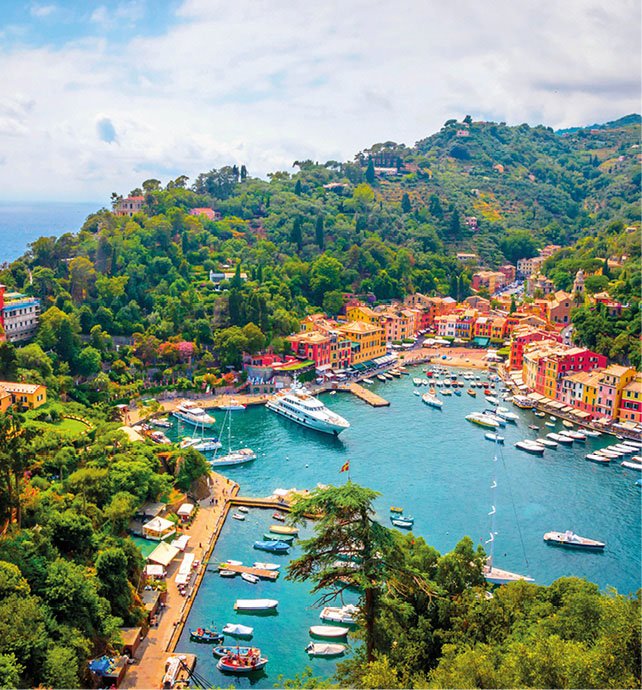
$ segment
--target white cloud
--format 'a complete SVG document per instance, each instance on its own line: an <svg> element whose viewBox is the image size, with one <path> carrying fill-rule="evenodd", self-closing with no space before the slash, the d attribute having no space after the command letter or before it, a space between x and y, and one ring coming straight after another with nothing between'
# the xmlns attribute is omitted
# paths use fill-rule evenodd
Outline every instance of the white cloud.
<svg viewBox="0 0 642 690"><path fill-rule="evenodd" d="M39 18L48 17L57 10L56 4L42 5L35 3L30 7L30 12L31 16Z"/></svg>
<svg viewBox="0 0 642 690"><path fill-rule="evenodd" d="M148 175L164 179L183 173L193 176L206 169L232 162L245 163L253 175L276 169L289 169L295 158L346 159L372 143L391 139L411 144L439 128L447 118L464 114L516 123L546 124L556 127L610 119L639 110L640 52L640 8L629 0L606 5L596 0L544 0L536 5L520 0L481 4L466 0L447 4L433 0L408 0L403 4L380 0L329 0L325 3L284 0L185 0L165 36L136 38L121 46L86 36L59 49L22 47L0 54L0 92L14 102L17 94L31 102L31 108L6 114L0 101L0 149L7 160L0 168L0 188L5 198L106 198L112 190L129 191ZM91 20L103 29L115 21L137 22L143 5L136 2L95 7Z"/></svg>

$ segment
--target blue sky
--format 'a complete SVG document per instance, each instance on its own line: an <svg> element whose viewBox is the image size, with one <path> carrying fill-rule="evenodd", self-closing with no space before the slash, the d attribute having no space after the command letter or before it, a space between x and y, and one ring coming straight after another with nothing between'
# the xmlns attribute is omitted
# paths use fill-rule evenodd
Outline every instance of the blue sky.
<svg viewBox="0 0 642 690"><path fill-rule="evenodd" d="M0 0L0 200L107 200L112 191L127 192L149 176L166 181L183 173L193 179L199 172L230 163L245 164L254 176L291 168L294 159L344 160L377 141L396 140L410 145L438 129L448 118L471 114L473 118L561 127L610 120L640 109L640 4L631 0L604 3L600 0L495 0L491 3L432 0L327 0L322 4L303 0L116 0L108 2L57 0L24 3Z"/></svg>

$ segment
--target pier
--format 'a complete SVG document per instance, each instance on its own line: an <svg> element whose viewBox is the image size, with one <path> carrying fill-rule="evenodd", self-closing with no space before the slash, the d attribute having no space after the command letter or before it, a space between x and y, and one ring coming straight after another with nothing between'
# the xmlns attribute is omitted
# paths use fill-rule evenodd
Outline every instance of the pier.
<svg viewBox="0 0 642 690"><path fill-rule="evenodd" d="M275 580L278 578L279 570L266 570L254 567L239 565L233 565L225 563L220 563L218 566L218 570L227 570L239 573L248 573L256 576L262 579Z"/></svg>
<svg viewBox="0 0 642 690"><path fill-rule="evenodd" d="M336 389L350 392L360 399L375 407L382 407L391 405L388 401L374 393L370 390L356 383L351 383L347 385Z"/></svg>

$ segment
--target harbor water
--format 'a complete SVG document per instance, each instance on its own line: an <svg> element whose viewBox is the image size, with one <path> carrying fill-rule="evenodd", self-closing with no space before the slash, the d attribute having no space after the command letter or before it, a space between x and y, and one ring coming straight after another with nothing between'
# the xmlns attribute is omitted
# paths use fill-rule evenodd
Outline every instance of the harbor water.
<svg viewBox="0 0 642 690"><path fill-rule="evenodd" d="M562 576L582 576L604 588L612 586L624 594L640 589L640 488L634 484L640 473L622 468L617 459L605 466L586 461L585 454L616 442L614 438L605 436L546 450L541 458L514 448L515 441L536 438L564 428L558 420L553 428L544 425L549 420L507 404L521 419L500 429L506 445L498 447L498 462L494 464L495 445L483 437L487 430L465 421L466 414L489 407L480 388L475 396L439 396L444 402L442 410L424 406L411 379L422 370L410 368L411 376L371 386L374 391L389 401L391 406L375 409L348 393L324 394L319 399L350 422L352 427L336 438L304 428L259 406L232 413L232 449L251 447L258 459L243 466L225 468L224 474L240 484L240 495L264 497L278 488L313 489L318 483L338 485L348 478L340 469L349 459L351 480L380 492L376 502L377 518L389 525L389 506L399 506L415 518L413 532L443 553L451 550L463 535L484 546L490 532L491 486L496 472L495 566L531 576L543 586ZM331 676L337 661L326 659L308 660L304 649L310 640L308 627L320 623L308 585L283 580L252 585L237 578L229 580L207 571L176 650L198 653L200 673L217 685L272 687L281 673L288 679L308 665L315 675ZM278 616L259 619L252 642L270 658L264 675L249 678L223 677L216 669L210 648L190 642L187 628L238 621L252 626L232 610L235 598L278 598ZM289 558L253 550L252 545L270 526L272 512L252 510L244 523L228 517L211 561L235 559L250 565L255 561L287 562ZM603 552L572 551L547 545L543 540L544 532L569 530L607 543ZM176 422L169 437L191 435L194 429ZM214 411L218 430L225 444L227 435L220 428L225 412Z"/></svg>

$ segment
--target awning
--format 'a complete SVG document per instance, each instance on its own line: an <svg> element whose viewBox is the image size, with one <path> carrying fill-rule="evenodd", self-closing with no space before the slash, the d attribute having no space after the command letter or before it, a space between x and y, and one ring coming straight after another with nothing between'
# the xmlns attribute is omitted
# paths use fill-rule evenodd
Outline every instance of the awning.
<svg viewBox="0 0 642 690"><path fill-rule="evenodd" d="M545 398L546 397L542 395L534 392L528 395L529 398L537 402L544 400Z"/></svg>
<svg viewBox="0 0 642 690"><path fill-rule="evenodd" d="M560 410L564 407L563 403L562 403L558 401L550 401L552 402L548 403L550 407L552 407L558 410Z"/></svg>
<svg viewBox="0 0 642 690"><path fill-rule="evenodd" d="M490 338L488 337L475 337L472 341L481 347L487 347L490 342Z"/></svg>
<svg viewBox="0 0 642 690"><path fill-rule="evenodd" d="M357 363L352 365L353 369L357 371L360 371L365 368L365 364L363 363Z"/></svg>
<svg viewBox="0 0 642 690"><path fill-rule="evenodd" d="M180 516L184 516L189 517L194 510L194 504L189 503L183 503L180 507L176 513Z"/></svg>
<svg viewBox="0 0 642 690"><path fill-rule="evenodd" d="M190 577L190 573L186 574L178 573L175 578L175 584L178 585L185 585L187 584Z"/></svg>
<svg viewBox="0 0 642 690"><path fill-rule="evenodd" d="M331 369L331 365L329 364L326 364L316 367L316 370L322 372L327 371Z"/></svg>
<svg viewBox="0 0 642 690"><path fill-rule="evenodd" d="M147 576L154 577L165 577L165 569L162 565L158 564L148 564L145 568L145 572Z"/></svg>
<svg viewBox="0 0 642 690"><path fill-rule="evenodd" d="M580 410L574 412L574 415L582 419L586 419L592 415L590 413L585 411Z"/></svg>
<svg viewBox="0 0 642 690"><path fill-rule="evenodd" d="M161 533L168 529L174 527L174 523L164 518L156 517L143 525L143 530L147 530L156 532Z"/></svg>
<svg viewBox="0 0 642 690"><path fill-rule="evenodd" d="M185 549L188 543L192 536L185 534L183 534L171 542L171 547L172 546L182 551Z"/></svg>
<svg viewBox="0 0 642 690"><path fill-rule="evenodd" d="M562 412L569 413L576 413L577 411L577 409L573 407L569 406L564 406L561 410Z"/></svg>
<svg viewBox="0 0 642 690"><path fill-rule="evenodd" d="M152 552L147 560L167 567L180 551L178 549L165 542L161 542L156 549Z"/></svg>
<svg viewBox="0 0 642 690"><path fill-rule="evenodd" d="M196 556L192 553L187 553L184 557L180 565L178 570L179 574L187 574L191 573L193 563Z"/></svg>

